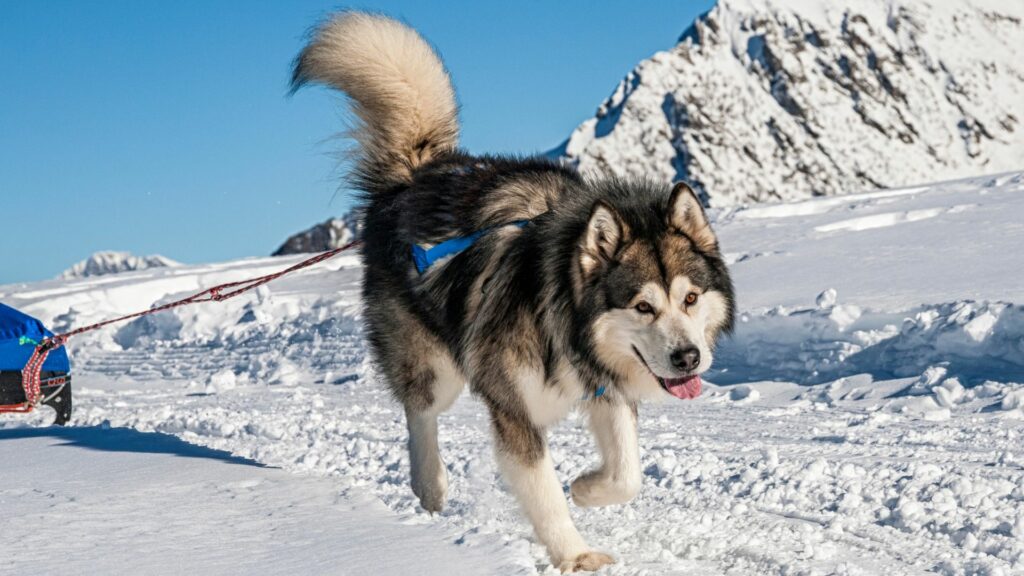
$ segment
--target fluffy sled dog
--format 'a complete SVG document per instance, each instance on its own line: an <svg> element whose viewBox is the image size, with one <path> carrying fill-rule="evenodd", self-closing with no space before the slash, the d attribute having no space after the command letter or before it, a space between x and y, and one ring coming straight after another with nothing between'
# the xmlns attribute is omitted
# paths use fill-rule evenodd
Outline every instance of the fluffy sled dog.
<svg viewBox="0 0 1024 576"><path fill-rule="evenodd" d="M364 278L365 320L373 355L394 396L404 405L408 426L412 489L427 511L440 511L446 502L447 472L438 447L438 415L450 406L467 383L490 411L499 468L555 565L563 571L594 570L615 560L589 547L575 527L547 449L546 429L575 408L586 412L601 455L601 466L571 482L571 497L579 507L627 503L642 485L637 432L637 402L650 397L692 398L700 393L700 374L710 366L716 337L731 328L734 308L732 283L699 199L686 184L587 178L547 160L472 156L458 149L458 106L446 68L425 40L409 27L383 16L345 11L319 27L295 64L293 88L317 82L347 93L357 122L353 133L358 145L353 181L365 193ZM432 262L421 257L436 246L444 257Z"/></svg>

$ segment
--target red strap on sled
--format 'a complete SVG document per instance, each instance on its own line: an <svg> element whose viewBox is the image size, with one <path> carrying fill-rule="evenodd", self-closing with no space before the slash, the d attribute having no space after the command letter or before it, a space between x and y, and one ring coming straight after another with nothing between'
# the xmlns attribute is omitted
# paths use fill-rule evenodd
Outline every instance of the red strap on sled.
<svg viewBox="0 0 1024 576"><path fill-rule="evenodd" d="M101 328L108 325L188 305L204 302L215 301L220 302L237 296L295 271L309 267L329 259L360 244L358 240L347 243L343 246L318 254L280 271L251 279L221 284L184 298L142 311L99 322L47 338L38 344L22 371L22 384L25 395L25 402L17 404L0 405L0 413L29 413L42 401L41 384L41 373L44 362L51 351L65 345L70 337Z"/></svg>

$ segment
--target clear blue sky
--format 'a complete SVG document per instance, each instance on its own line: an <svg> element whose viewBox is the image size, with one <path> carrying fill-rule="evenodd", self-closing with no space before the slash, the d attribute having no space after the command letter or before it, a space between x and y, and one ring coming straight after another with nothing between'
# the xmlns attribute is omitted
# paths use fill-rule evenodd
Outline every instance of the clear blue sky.
<svg viewBox="0 0 1024 576"><path fill-rule="evenodd" d="M346 210L350 202L334 153L342 146L330 137L343 128L339 100L319 87L286 97L290 66L310 26L340 4L314 1L6 1L0 10L0 284L49 278L97 250L125 250L140 254L158 253L190 264L271 253L288 235ZM670 46L695 17L713 2L432 2L402 1L349 4L399 17L420 30L440 50L454 78L462 106L463 144L472 152L536 153L556 146L609 95L619 80L640 60Z"/></svg>

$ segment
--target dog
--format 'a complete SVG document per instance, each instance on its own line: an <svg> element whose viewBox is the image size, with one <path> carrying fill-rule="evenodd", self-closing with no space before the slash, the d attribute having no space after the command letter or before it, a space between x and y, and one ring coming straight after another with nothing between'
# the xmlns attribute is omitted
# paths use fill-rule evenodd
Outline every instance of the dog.
<svg viewBox="0 0 1024 576"><path fill-rule="evenodd" d="M710 367L716 340L733 328L734 294L730 276L700 200L688 184L586 177L549 159L471 155L459 149L458 105L448 72L431 46L413 28L375 13L340 12L315 29L295 63L292 91L314 82L346 93L354 115L352 135L356 143L352 182L363 194L362 286L365 326L372 357L395 398L403 405L408 427L412 490L425 510L435 513L444 507L449 479L438 445L438 415L451 406L467 384L489 410L498 467L555 566L563 572L592 571L616 560L588 546L577 530L547 448L545 430L575 409L585 412L601 455L601 465L571 482L571 498L578 506L603 506L628 502L640 491L642 481L637 426L639 401L652 398L691 398L700 394L700 375Z"/></svg>

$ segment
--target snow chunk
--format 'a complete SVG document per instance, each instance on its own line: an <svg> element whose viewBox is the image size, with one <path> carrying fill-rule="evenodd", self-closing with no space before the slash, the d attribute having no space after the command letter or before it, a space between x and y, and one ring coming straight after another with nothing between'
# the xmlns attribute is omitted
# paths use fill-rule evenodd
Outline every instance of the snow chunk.
<svg viewBox="0 0 1024 576"><path fill-rule="evenodd" d="M819 294L816 298L816 304L819 309L823 309L830 308L836 304L838 292L833 288L828 288Z"/></svg>
<svg viewBox="0 0 1024 576"><path fill-rule="evenodd" d="M741 385L733 388L732 389L729 396L730 400L738 402L754 402L760 399L760 392L748 385Z"/></svg>
<svg viewBox="0 0 1024 576"><path fill-rule="evenodd" d="M828 317L836 326L839 331L844 331L858 320L862 316L862 311L858 306L852 305L837 305L832 308Z"/></svg>
<svg viewBox="0 0 1024 576"><path fill-rule="evenodd" d="M214 373L207 379L206 392L211 394L220 393L235 389L238 383L238 378L233 370L225 368Z"/></svg>
<svg viewBox="0 0 1024 576"><path fill-rule="evenodd" d="M1003 410L1011 410L1024 409L1024 388L1015 390L1007 391L1001 401L1000 406Z"/></svg>
<svg viewBox="0 0 1024 576"><path fill-rule="evenodd" d="M963 330L970 338L976 342L982 342L989 336L990 336L997 321L999 318L990 311L985 311L968 322L964 325Z"/></svg>
<svg viewBox="0 0 1024 576"><path fill-rule="evenodd" d="M305 373L296 365L285 358L281 358L275 369L271 373L268 379L270 384L282 385L291 387L302 383L307 377Z"/></svg>
<svg viewBox="0 0 1024 576"><path fill-rule="evenodd" d="M941 406L947 408L952 408L958 401L964 397L964 388L956 378L951 378L946 380L940 385L933 388L933 392L936 402Z"/></svg>

